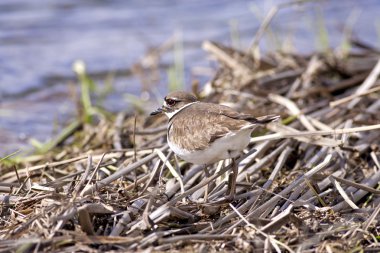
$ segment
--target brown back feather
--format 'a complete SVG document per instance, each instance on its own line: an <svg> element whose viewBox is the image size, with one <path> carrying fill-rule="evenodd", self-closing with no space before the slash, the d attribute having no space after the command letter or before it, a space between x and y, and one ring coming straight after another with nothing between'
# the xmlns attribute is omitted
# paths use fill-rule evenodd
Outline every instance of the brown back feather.
<svg viewBox="0 0 380 253"><path fill-rule="evenodd" d="M251 115L241 114L226 106L215 104L198 102L184 109L178 113L170 120L168 130L171 134L169 136L170 140L182 148L185 148L191 150L200 150L208 147L213 142L219 138L230 132L236 132L242 128L252 125L252 129L255 124L264 124L273 121L273 116L260 119L256 119Z"/></svg>

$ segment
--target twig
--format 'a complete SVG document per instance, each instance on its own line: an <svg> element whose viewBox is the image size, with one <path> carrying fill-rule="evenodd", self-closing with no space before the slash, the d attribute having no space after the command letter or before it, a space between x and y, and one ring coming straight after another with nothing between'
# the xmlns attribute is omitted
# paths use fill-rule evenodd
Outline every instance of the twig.
<svg viewBox="0 0 380 253"><path fill-rule="evenodd" d="M366 91L371 87L374 85L380 74L380 58L370 74L363 83L357 90L355 93L356 94L360 94ZM347 107L348 109L352 109L361 99L363 97L357 97L350 102Z"/></svg>
<svg viewBox="0 0 380 253"><path fill-rule="evenodd" d="M252 228L257 232L268 239L276 250L277 252L281 252L281 251L277 244L281 245L283 247L288 251L290 252L294 252L290 247L283 243L273 238L257 228L253 224L249 223L247 219L240 213L238 211L232 204L229 204L229 205L239 216L248 226Z"/></svg>
<svg viewBox="0 0 380 253"><path fill-rule="evenodd" d="M159 243L162 244L168 243L183 242L196 240L197 241L204 241L223 240L230 240L235 238L237 236L233 235L210 235L198 234L194 234L192 235L188 235L174 236L172 237L159 239Z"/></svg>
<svg viewBox="0 0 380 253"><path fill-rule="evenodd" d="M127 174L146 163L150 161L157 156L158 156L158 152L153 152L153 153L132 164L128 165L130 166L120 168L118 171L104 179L96 183L90 187L84 192L83 191L83 196L88 195L86 194L91 194L98 189L99 189L105 186L118 179ZM161 152L166 150L168 149L168 145L164 145L163 147L159 149Z"/></svg>
<svg viewBox="0 0 380 253"><path fill-rule="evenodd" d="M342 178L332 175L331 176L332 178L337 181L342 183L356 188L359 189L369 192L373 194L380 195L380 190L377 190L373 188L367 186L363 184L361 184L347 180L347 179Z"/></svg>
<svg viewBox="0 0 380 253"><path fill-rule="evenodd" d="M380 211L380 205L377 205L374 211L373 211L371 215L362 225L363 230L368 231L369 226L371 225L378 215Z"/></svg>
<svg viewBox="0 0 380 253"><path fill-rule="evenodd" d="M73 194L73 200L74 202L78 193L81 189L85 182L88 176L89 175L92 168L92 156L90 155L88 155L87 164L86 169L81 179L75 188Z"/></svg>
<svg viewBox="0 0 380 253"><path fill-rule="evenodd" d="M302 136L310 136L308 137L314 136L335 135L343 134L360 132L364 131L368 131L380 129L380 124L365 126L351 128L341 129L336 129L329 131L307 131L295 133L278 133L257 137L255 137L251 138L250 142L258 142L262 141L275 140L285 138L296 138Z"/></svg>
<svg viewBox="0 0 380 253"><path fill-rule="evenodd" d="M372 187L377 184L380 180L380 171L377 171L371 178L370 177L366 183L367 186ZM354 202L358 201L368 193L367 191L361 189L354 193L352 197ZM332 210L337 211L339 211L347 207L349 205L344 201L337 204L332 207Z"/></svg>
<svg viewBox="0 0 380 253"><path fill-rule="evenodd" d="M353 203L346 193L340 185L339 182L333 179L332 180L332 181L334 185L340 194L349 206L353 209L359 209L359 207Z"/></svg>
<svg viewBox="0 0 380 253"><path fill-rule="evenodd" d="M373 88L363 92L358 93L345 97L341 99L330 102L330 107L334 108L335 107L348 102L356 98L368 95L372 93L374 93L380 91L380 86L377 86Z"/></svg>
<svg viewBox="0 0 380 253"><path fill-rule="evenodd" d="M95 168L86 185L81 192L80 196L82 196L83 198L84 193L89 186L99 169L100 168L100 164L101 164L106 154L107 153L103 153L103 154L97 164Z"/></svg>
<svg viewBox="0 0 380 253"><path fill-rule="evenodd" d="M202 48L216 56L219 60L225 64L230 68L231 68L236 75L242 77L244 77L245 80L250 78L252 75L252 71L246 66L245 65L234 58L230 56L223 50L216 45L216 44L209 41L205 41L202 45Z"/></svg>
<svg viewBox="0 0 380 253"><path fill-rule="evenodd" d="M173 167L169 161L168 160L169 156L167 157L159 150L155 150L165 166L168 168L171 173L176 179L180 184L181 189L181 193L182 193L186 190L184 190L184 185L181 177Z"/></svg>

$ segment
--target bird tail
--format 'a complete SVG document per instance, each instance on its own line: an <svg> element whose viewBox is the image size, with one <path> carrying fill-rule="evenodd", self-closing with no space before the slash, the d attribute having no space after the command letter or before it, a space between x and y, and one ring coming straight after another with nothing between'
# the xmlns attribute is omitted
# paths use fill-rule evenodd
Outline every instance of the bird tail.
<svg viewBox="0 0 380 253"><path fill-rule="evenodd" d="M271 122L276 121L281 118L280 117L279 115L268 115L264 116L256 118L256 122L253 123L260 124L266 124Z"/></svg>

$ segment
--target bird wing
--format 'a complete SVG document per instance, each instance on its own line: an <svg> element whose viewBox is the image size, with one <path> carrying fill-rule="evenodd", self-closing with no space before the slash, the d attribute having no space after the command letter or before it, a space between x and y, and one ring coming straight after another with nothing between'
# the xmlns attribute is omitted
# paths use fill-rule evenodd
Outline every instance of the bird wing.
<svg viewBox="0 0 380 253"><path fill-rule="evenodd" d="M229 107L216 104L206 103L196 103L179 112L169 124L168 131L171 133L168 135L171 140L182 148L190 150L200 150L206 148L218 139L230 133L236 132L243 128L253 127L257 124L263 124L272 121L271 118L267 118L260 120L250 115L238 113Z"/></svg>
<svg viewBox="0 0 380 253"><path fill-rule="evenodd" d="M257 118L249 114L245 114L235 111L229 107L221 105L213 104L210 105L217 105L220 110L220 114L222 114L230 118L235 119L247 121L251 123L252 124L266 124L274 121L279 119L279 115L269 115L258 117Z"/></svg>

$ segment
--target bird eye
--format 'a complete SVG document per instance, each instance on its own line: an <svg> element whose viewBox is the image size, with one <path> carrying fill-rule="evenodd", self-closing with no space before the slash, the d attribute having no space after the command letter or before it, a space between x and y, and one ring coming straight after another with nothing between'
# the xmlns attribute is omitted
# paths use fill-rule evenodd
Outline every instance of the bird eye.
<svg viewBox="0 0 380 253"><path fill-rule="evenodd" d="M172 106L176 103L176 101L172 99L167 99L166 102L167 105Z"/></svg>

